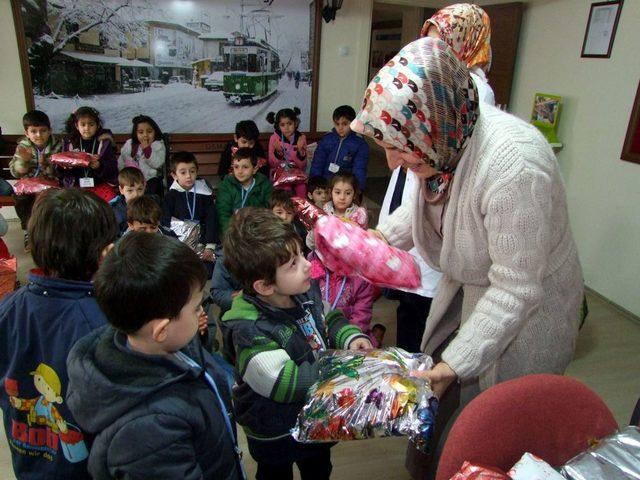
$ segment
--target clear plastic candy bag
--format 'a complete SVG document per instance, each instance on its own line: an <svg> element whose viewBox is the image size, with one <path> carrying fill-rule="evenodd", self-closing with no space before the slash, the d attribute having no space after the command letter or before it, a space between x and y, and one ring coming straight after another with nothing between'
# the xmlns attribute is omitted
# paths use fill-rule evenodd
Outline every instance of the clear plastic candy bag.
<svg viewBox="0 0 640 480"><path fill-rule="evenodd" d="M340 440L354 440L390 436L409 436L420 450L426 450L433 431L438 402L427 382L422 379L408 376L411 370L429 370L433 365L432 358L424 354L412 354L395 347L383 349L361 351L339 350L322 351L318 360L320 370L319 379L310 389L304 406L292 431L293 438L300 442L330 442Z"/></svg>

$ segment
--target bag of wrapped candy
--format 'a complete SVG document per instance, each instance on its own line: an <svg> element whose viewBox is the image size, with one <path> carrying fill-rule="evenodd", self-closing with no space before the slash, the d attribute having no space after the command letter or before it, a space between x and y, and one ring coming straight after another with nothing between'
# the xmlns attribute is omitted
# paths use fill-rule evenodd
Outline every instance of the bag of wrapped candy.
<svg viewBox="0 0 640 480"><path fill-rule="evenodd" d="M198 221L188 220L180 220L172 216L170 226L171 230L175 233L179 240L188 246L200 257L202 257L205 247L205 246L199 243L201 231L201 226Z"/></svg>
<svg viewBox="0 0 640 480"><path fill-rule="evenodd" d="M367 281L379 287L400 288L417 288L421 281L420 272L411 254L387 244L375 235L354 225L344 222L332 215L321 216L316 222L314 230L315 249L324 264L330 270L341 275L359 275Z"/></svg>
<svg viewBox="0 0 640 480"><path fill-rule="evenodd" d="M15 195L34 195L51 188L59 188L59 183L57 180L43 177L25 177L27 178L22 178L17 181L14 186Z"/></svg>
<svg viewBox="0 0 640 480"><path fill-rule="evenodd" d="M287 163L281 166L278 166L275 170L273 180L273 188L286 188L306 182L308 177L300 168L289 166Z"/></svg>
<svg viewBox="0 0 640 480"><path fill-rule="evenodd" d="M80 152L68 151L66 152L56 153L51 155L50 159L51 163L65 168L82 167L87 168L91 161L99 157L96 155L85 152Z"/></svg>
<svg viewBox="0 0 640 480"><path fill-rule="evenodd" d="M305 198L295 196L291 198L297 218L301 221L307 230L311 230L314 228L315 224L320 217L327 215L326 212Z"/></svg>
<svg viewBox="0 0 640 480"><path fill-rule="evenodd" d="M379 437L408 435L419 449L426 450L433 431L438 402L426 381L409 375L411 370L423 370L431 368L433 363L429 356L422 354L412 354L395 347L383 349L361 351L339 350L329 350L321 352L318 360L319 368L319 379L310 389L304 406L292 431L293 438L302 443L329 442L339 440L355 440Z"/></svg>

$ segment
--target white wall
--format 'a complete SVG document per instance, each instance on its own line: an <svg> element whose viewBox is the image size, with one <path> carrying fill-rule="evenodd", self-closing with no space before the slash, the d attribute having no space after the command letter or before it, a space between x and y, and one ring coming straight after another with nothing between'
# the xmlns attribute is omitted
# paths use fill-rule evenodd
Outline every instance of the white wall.
<svg viewBox="0 0 640 480"><path fill-rule="evenodd" d="M332 128L332 113L335 108L343 104L348 104L357 109L361 104L368 81L367 67L369 55L371 20L373 5L373 0L352 0L344 2L342 8L337 12L335 21L322 24L319 82L317 125L318 130L328 130ZM339 47L348 47L348 52L347 56L340 56Z"/></svg>
<svg viewBox="0 0 640 480"><path fill-rule="evenodd" d="M0 125L4 134L18 134L23 132L21 119L26 110L26 105L17 45L10 0L0 0L0 57L1 61L0 76Z"/></svg>
<svg viewBox="0 0 640 480"><path fill-rule="evenodd" d="M640 315L640 166L619 159L636 90L640 79L639 51L640 41L640 0L624 2L611 59L582 59L580 55L590 4L582 0L545 0L530 4L524 14L511 104L513 112L524 118L529 118L535 91L563 96L564 103L560 118L559 137L565 147L557 154L566 184L572 227L578 246L587 285L636 315Z"/></svg>

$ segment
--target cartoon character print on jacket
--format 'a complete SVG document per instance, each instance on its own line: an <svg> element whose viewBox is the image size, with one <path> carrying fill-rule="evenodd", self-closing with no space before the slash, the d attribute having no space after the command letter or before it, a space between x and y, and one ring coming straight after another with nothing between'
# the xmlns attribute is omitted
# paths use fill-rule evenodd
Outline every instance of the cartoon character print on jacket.
<svg viewBox="0 0 640 480"><path fill-rule="evenodd" d="M56 406L63 404L62 385L59 377L55 370L45 363L40 363L35 370L30 373L33 377L33 384L39 395L32 398L21 398L19 394L18 381L6 378L4 386L9 398L11 406L19 412L24 412L24 421L13 419L9 440L12 448L31 456L41 455L52 461L61 448L66 459L73 464L88 458L88 450L85 444L82 432L76 427L65 421Z"/></svg>

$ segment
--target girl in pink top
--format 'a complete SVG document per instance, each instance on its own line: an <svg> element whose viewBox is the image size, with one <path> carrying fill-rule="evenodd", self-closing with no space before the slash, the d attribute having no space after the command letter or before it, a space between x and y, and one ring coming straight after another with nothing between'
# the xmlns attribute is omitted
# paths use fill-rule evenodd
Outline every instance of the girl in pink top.
<svg viewBox="0 0 640 480"><path fill-rule="evenodd" d="M300 110L296 107L292 109L286 108L278 111L277 113L271 112L267 115L266 119L269 123L274 125L274 132L270 138L268 149L268 158L270 170L270 175L272 182L274 179L275 172L278 167L289 168L298 168L304 173L307 165L306 140L306 136L298 131ZM300 182L292 186L296 196L306 198L306 186L304 182Z"/></svg>

